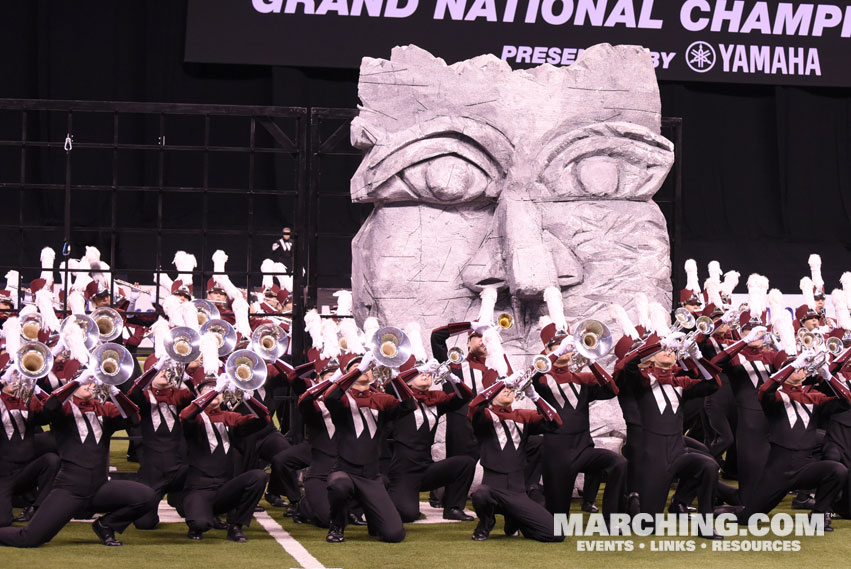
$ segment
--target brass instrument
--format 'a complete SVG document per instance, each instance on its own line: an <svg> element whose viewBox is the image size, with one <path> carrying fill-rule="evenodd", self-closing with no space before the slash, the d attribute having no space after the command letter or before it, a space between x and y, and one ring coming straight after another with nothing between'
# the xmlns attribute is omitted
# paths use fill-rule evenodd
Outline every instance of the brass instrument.
<svg viewBox="0 0 851 569"><path fill-rule="evenodd" d="M695 321L693 328L683 339L678 350L678 360L687 356L690 349L697 341L698 335L711 335L715 328L714 323L710 317L704 316L699 316Z"/></svg>
<svg viewBox="0 0 851 569"><path fill-rule="evenodd" d="M200 333L188 327L175 327L169 331L164 340L164 347L169 358L178 363L188 364L198 359L200 355Z"/></svg>
<svg viewBox="0 0 851 569"><path fill-rule="evenodd" d="M75 325L81 328L84 334L84 344L86 349L90 350L96 346L100 340L100 335L98 327L94 320L90 317L82 314L67 316L61 323L59 332L60 338L64 338L64 332L67 326Z"/></svg>
<svg viewBox="0 0 851 569"><path fill-rule="evenodd" d="M827 339L826 344L826 349L831 355L835 356L842 352L844 348L843 342L839 337L832 336Z"/></svg>
<svg viewBox="0 0 851 569"><path fill-rule="evenodd" d="M92 390L96 397L103 402L110 398L110 387L120 385L129 380L133 372L134 367L132 354L122 345L113 343L106 343L98 346L92 351L92 360L90 364L95 382Z"/></svg>
<svg viewBox="0 0 851 569"><path fill-rule="evenodd" d="M509 329L513 327L514 323L514 317L509 313L505 312L499 314L496 318L497 326L501 329Z"/></svg>
<svg viewBox="0 0 851 569"><path fill-rule="evenodd" d="M38 341L39 332L44 326L44 321L41 315L37 312L32 312L20 317L20 322L21 338L26 341Z"/></svg>
<svg viewBox="0 0 851 569"><path fill-rule="evenodd" d="M573 335L575 350L571 355L568 368L572 373L576 373L591 361L596 360L608 354L614 346L611 333L607 326L598 320L588 319L581 321Z"/></svg>
<svg viewBox="0 0 851 569"><path fill-rule="evenodd" d="M198 314L197 318L199 326L204 326L208 321L220 319L220 312L213 302L202 299L196 299L190 302L196 307Z"/></svg>
<svg viewBox="0 0 851 569"><path fill-rule="evenodd" d="M515 390L515 399L522 400L525 396L525 391L532 383L534 377L538 374L544 374L549 372L552 368L552 364L549 357L540 354L533 357L532 364L525 370Z"/></svg>
<svg viewBox="0 0 851 569"><path fill-rule="evenodd" d="M250 350L237 350L230 355L225 365L225 371L231 383L222 394L225 401L233 406L238 405L243 399L243 393L252 392L264 384L267 376L266 362L258 355Z"/></svg>
<svg viewBox="0 0 851 569"><path fill-rule="evenodd" d="M251 343L252 349L268 362L275 362L286 353L289 343L289 335L280 326L270 323L259 325L253 332L251 338Z"/></svg>
<svg viewBox="0 0 851 569"><path fill-rule="evenodd" d="M20 377L32 380L36 380L45 376L49 373L52 368L54 357L50 350L45 344L36 341L23 343L18 349L15 360L16 369Z"/></svg>
<svg viewBox="0 0 851 569"><path fill-rule="evenodd" d="M824 337L819 333L815 331L809 331L803 327L799 329L797 337L797 342L803 351L804 350L813 349L818 347L824 345Z"/></svg>
<svg viewBox="0 0 851 569"><path fill-rule="evenodd" d="M206 321L200 328L200 336L210 331L216 337L219 357L223 357L234 351L237 343L237 333L230 323L221 319L212 319Z"/></svg>
<svg viewBox="0 0 851 569"><path fill-rule="evenodd" d="M137 286L126 281L114 278L112 279L114 284L142 293L147 293L147 291L141 287Z"/></svg>
<svg viewBox="0 0 851 569"><path fill-rule="evenodd" d="M693 314L687 309L682 307L676 309L674 313L675 323L672 333L685 329L689 329L690 330L694 328L696 324L696 320Z"/></svg>
<svg viewBox="0 0 851 569"><path fill-rule="evenodd" d="M99 307L91 313L91 317L96 323L99 333L99 340L102 342L109 342L121 336L124 325L123 319L119 313L114 309L109 307Z"/></svg>
<svg viewBox="0 0 851 569"><path fill-rule="evenodd" d="M463 350L457 347L452 347L448 353L447 360L441 363L435 372L433 381L434 385L441 385L449 381L449 376L452 372L450 366L459 364L464 360L465 356Z"/></svg>

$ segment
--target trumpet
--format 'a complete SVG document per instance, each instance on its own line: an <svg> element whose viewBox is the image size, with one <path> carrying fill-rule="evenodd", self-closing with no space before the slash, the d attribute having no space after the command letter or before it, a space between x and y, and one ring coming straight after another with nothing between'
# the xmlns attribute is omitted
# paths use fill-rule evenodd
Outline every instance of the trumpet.
<svg viewBox="0 0 851 569"><path fill-rule="evenodd" d="M514 317L509 313L505 312L499 314L496 319L497 326L501 329L509 329L513 327L514 323Z"/></svg>
<svg viewBox="0 0 851 569"><path fill-rule="evenodd" d="M611 333L607 326L598 320L588 319L581 322L573 334L575 350L568 363L568 370L573 373L577 372L591 361L595 361L609 353L613 347L613 343Z"/></svg>
<svg viewBox="0 0 851 569"><path fill-rule="evenodd" d="M202 326L211 320L215 320L220 318L220 311L212 302L202 299L196 299L191 302L196 307L198 314L197 318L199 326Z"/></svg>
<svg viewBox="0 0 851 569"><path fill-rule="evenodd" d="M219 319L212 319L207 321L200 327L200 334L202 335L208 332L213 333L216 338L218 347L218 354L220 357L225 356L234 351L237 341L237 334L233 327L229 322ZM199 311L199 319L201 313Z"/></svg>
<svg viewBox="0 0 851 569"><path fill-rule="evenodd" d="M452 374L451 365L456 365L461 363L465 357L462 348L454 347L448 351L447 361L441 363L435 372L433 383L435 385L441 385L449 381L449 374Z"/></svg>
<svg viewBox="0 0 851 569"><path fill-rule="evenodd" d="M84 334L84 344L87 350L90 350L96 346L100 339L100 335L98 327L94 320L90 317L82 314L67 316L61 323L59 334L60 338L64 338L64 333L68 326L75 325L82 329Z"/></svg>
<svg viewBox="0 0 851 569"><path fill-rule="evenodd" d="M26 341L37 341L40 331L44 325L43 317L38 312L33 312L25 315L20 318L20 322L21 338Z"/></svg>
<svg viewBox="0 0 851 569"><path fill-rule="evenodd" d="M531 364L524 372L515 389L515 399L520 400L525 399L525 392L532 383L535 376L539 374L544 374L549 372L552 368L552 364L550 360L547 356L538 354L534 357Z"/></svg>
<svg viewBox="0 0 851 569"><path fill-rule="evenodd" d="M813 331L809 331L805 328L801 327L799 330L797 337L797 342L803 350L812 349L816 348L824 344L824 338L820 333Z"/></svg>
<svg viewBox="0 0 851 569"><path fill-rule="evenodd" d="M92 312L91 317L95 322L99 333L99 340L102 342L109 342L121 336L124 325L122 317L115 309L108 307L101 307Z"/></svg>
<svg viewBox="0 0 851 569"><path fill-rule="evenodd" d="M696 343L699 335L711 335L715 328L712 319L706 316L699 316L695 321L693 328L683 339L678 350L678 360L686 357L692 345Z"/></svg>
<svg viewBox="0 0 851 569"><path fill-rule="evenodd" d="M675 309L674 316L676 322L674 327L673 332L680 331L684 329L690 329L694 328L696 324L696 320L693 314L687 309L682 307Z"/></svg>

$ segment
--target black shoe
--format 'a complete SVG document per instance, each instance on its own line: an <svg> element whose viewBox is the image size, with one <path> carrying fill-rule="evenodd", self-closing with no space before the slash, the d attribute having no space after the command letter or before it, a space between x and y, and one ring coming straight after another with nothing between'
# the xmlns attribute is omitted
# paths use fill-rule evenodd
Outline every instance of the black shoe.
<svg viewBox="0 0 851 569"><path fill-rule="evenodd" d="M294 502L287 505L284 515L284 517L288 517L295 518L297 512L298 506L298 502Z"/></svg>
<svg viewBox="0 0 851 569"><path fill-rule="evenodd" d="M472 535L472 540L479 541L484 541L488 539L491 531L495 524L495 519L492 515L484 519L479 518L479 522Z"/></svg>
<svg viewBox="0 0 851 569"><path fill-rule="evenodd" d="M637 492L633 492L628 495L627 504L627 513L632 517L637 516L640 512L640 497Z"/></svg>
<svg viewBox="0 0 851 569"><path fill-rule="evenodd" d="M354 512L349 512L348 517L348 522L350 525L361 526L367 525L367 521L363 517L362 515L353 513Z"/></svg>
<svg viewBox="0 0 851 569"><path fill-rule="evenodd" d="M506 536L511 537L518 535L519 528L517 524L514 519L507 516L504 517L505 522L504 527L504 532Z"/></svg>
<svg viewBox="0 0 851 569"><path fill-rule="evenodd" d="M339 527L332 523L330 524L328 533L326 537L326 541L330 543L340 543L345 541L343 528Z"/></svg>
<svg viewBox="0 0 851 569"><path fill-rule="evenodd" d="M672 500L668 508L668 512L672 514L688 514L688 507L684 504L680 502Z"/></svg>
<svg viewBox="0 0 851 569"><path fill-rule="evenodd" d="M36 509L32 506L27 506L29 507L24 508L21 513L13 518L13 522L29 522L33 517Z"/></svg>
<svg viewBox="0 0 851 569"><path fill-rule="evenodd" d="M813 512L812 516L815 518L818 516L824 516L824 532L833 532L834 530L831 523L832 517L830 513L823 513Z"/></svg>
<svg viewBox="0 0 851 569"><path fill-rule="evenodd" d="M429 499L429 504L431 507L436 509L443 508L443 505L441 501L435 497L430 496Z"/></svg>
<svg viewBox="0 0 851 569"><path fill-rule="evenodd" d="M592 503L587 502L583 502L581 505L581 510L588 513L598 513L599 511L597 507Z"/></svg>
<svg viewBox="0 0 851 569"><path fill-rule="evenodd" d="M228 524L227 539L234 542L239 543L244 543L248 541L242 530L241 524Z"/></svg>
<svg viewBox="0 0 851 569"><path fill-rule="evenodd" d="M265 512L265 508L261 506L258 504L257 506L256 504L253 510L255 513L264 512Z"/></svg>
<svg viewBox="0 0 851 569"><path fill-rule="evenodd" d="M466 521L464 522L474 521L476 518L467 514L461 509L457 507L453 507L448 510L445 510L443 514L443 519L449 520Z"/></svg>
<svg viewBox="0 0 851 569"><path fill-rule="evenodd" d="M92 528L94 532L98 537L103 545L110 546L122 546L123 544L115 538L113 529L101 523L100 519L96 519L92 524Z"/></svg>
<svg viewBox="0 0 851 569"><path fill-rule="evenodd" d="M281 496L276 494L266 493L265 496L266 501L272 506L282 508L288 506L287 502L283 500Z"/></svg>
<svg viewBox="0 0 851 569"><path fill-rule="evenodd" d="M791 505L792 509L801 510L811 510L815 505L815 499L811 497L806 498L808 499L801 500L797 497L793 500Z"/></svg>
<svg viewBox="0 0 851 569"><path fill-rule="evenodd" d="M191 540L198 541L202 540L203 538L203 532L199 530L195 530L190 528L187 533L187 538Z"/></svg>
<svg viewBox="0 0 851 569"><path fill-rule="evenodd" d="M217 517L215 517L213 522L212 529L221 530L226 530L229 528L228 524Z"/></svg>

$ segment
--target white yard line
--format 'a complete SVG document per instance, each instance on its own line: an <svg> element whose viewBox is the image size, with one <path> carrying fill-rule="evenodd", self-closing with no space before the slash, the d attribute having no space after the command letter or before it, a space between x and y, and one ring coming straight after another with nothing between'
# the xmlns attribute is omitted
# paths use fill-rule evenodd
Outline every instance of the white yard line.
<svg viewBox="0 0 851 569"><path fill-rule="evenodd" d="M283 547L283 549L292 557L305 569L325 569L325 567L314 557L294 538L285 530L266 512L258 512L253 515L260 525Z"/></svg>

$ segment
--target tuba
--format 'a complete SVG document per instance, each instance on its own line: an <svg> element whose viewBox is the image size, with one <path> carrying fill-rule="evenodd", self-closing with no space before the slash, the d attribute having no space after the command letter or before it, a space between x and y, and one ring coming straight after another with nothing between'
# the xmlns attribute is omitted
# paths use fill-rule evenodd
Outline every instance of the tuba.
<svg viewBox="0 0 851 569"><path fill-rule="evenodd" d="M104 343L109 342L121 336L124 325L123 319L119 313L114 309L109 307L101 307L92 312L91 317L94 321L99 331L99 340Z"/></svg>
<svg viewBox="0 0 851 569"><path fill-rule="evenodd" d="M20 317L21 338L26 341L38 341L39 332L43 328L44 324L42 316L37 312L32 312Z"/></svg>
<svg viewBox="0 0 851 569"><path fill-rule="evenodd" d="M237 333L231 324L224 320L216 318L208 320L200 327L200 336L208 332L213 333L216 338L218 347L218 354L220 357L225 356L234 351L237 343ZM201 313L199 310L199 319Z"/></svg>
<svg viewBox="0 0 851 569"><path fill-rule="evenodd" d="M94 320L90 317L82 314L67 316L61 323L59 332L60 338L64 338L64 332L67 326L75 325L81 328L84 334L84 343L87 350L90 350L96 346L100 340L100 336L98 327Z"/></svg>
<svg viewBox="0 0 851 569"><path fill-rule="evenodd" d="M289 342L289 334L276 324L270 323L266 323L257 327L253 332L251 336L251 346L253 350L268 362L275 362L286 353Z"/></svg>
<svg viewBox="0 0 851 569"><path fill-rule="evenodd" d="M186 364L193 362L200 356L200 333L188 327L175 327L169 331L169 333L164 340L164 347L169 358L176 362Z"/></svg>
<svg viewBox="0 0 851 569"><path fill-rule="evenodd" d="M212 320L216 320L220 318L220 312L216 306L212 302L202 299L196 299L191 302L196 307L198 314L197 318L198 320L198 325L201 326Z"/></svg>

